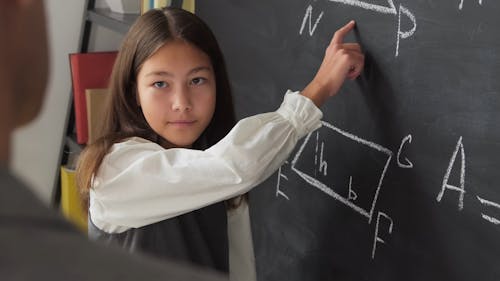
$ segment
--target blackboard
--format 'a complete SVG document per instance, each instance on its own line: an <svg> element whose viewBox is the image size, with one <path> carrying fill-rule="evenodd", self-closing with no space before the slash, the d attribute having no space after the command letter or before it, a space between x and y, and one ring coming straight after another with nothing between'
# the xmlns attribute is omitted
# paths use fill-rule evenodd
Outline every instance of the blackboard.
<svg viewBox="0 0 500 281"><path fill-rule="evenodd" d="M321 62L326 47L336 29L354 18L358 27L346 40L361 43L366 55L366 66L361 78L345 84L337 96L329 100L324 107L323 127L301 140L285 165L264 183L250 193L252 224L258 276L260 281L283 280L500 280L500 2L489 0L370 0L259 1L237 0L197 1L196 13L210 25L218 38L226 58L234 92L238 118L277 109L286 89L300 90L311 80Z"/></svg>

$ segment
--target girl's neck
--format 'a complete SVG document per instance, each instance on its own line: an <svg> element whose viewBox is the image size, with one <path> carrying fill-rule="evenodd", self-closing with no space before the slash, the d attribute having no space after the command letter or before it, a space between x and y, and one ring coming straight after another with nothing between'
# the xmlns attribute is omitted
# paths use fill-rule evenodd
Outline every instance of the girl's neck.
<svg viewBox="0 0 500 281"><path fill-rule="evenodd" d="M168 141L163 138L160 137L160 139L158 143L161 146L166 149L175 148L191 148L192 146L192 145L185 147L180 147L175 145Z"/></svg>

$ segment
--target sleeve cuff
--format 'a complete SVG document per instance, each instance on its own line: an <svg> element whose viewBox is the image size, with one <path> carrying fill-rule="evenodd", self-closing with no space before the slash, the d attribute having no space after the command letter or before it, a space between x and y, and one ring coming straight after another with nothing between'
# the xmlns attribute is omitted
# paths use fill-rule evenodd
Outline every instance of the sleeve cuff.
<svg viewBox="0 0 500 281"><path fill-rule="evenodd" d="M321 119L323 115L321 111L311 100L297 92L293 92L288 90L285 95L284 100L280 107L277 111L285 119L290 121L297 131L300 138L313 131L321 127Z"/></svg>

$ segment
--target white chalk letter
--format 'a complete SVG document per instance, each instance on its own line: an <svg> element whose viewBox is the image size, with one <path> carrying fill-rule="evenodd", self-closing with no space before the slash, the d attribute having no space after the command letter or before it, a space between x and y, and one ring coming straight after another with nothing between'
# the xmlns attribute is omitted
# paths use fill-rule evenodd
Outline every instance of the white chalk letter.
<svg viewBox="0 0 500 281"><path fill-rule="evenodd" d="M288 177L282 173L282 168L280 167L278 171L278 178L276 188L276 197L282 196L283 197L288 200L290 200L288 196L280 189L281 179L282 178L288 181ZM288 161L286 161L285 164L288 164Z"/></svg>
<svg viewBox="0 0 500 281"><path fill-rule="evenodd" d="M463 202L465 190L465 156L464 147L462 141L462 137L460 137L458 141L454 152L452 156L448 167L444 177L441 190L438 195L436 199L439 203L443 196L446 189L457 191L460 193L458 207L459 211L463 209ZM449 177L457 156L459 149L461 153L461 158L460 181L460 187L455 186L448 184Z"/></svg>
<svg viewBox="0 0 500 281"><path fill-rule="evenodd" d="M397 163L399 167L404 168L413 168L413 164L405 157L406 164L402 163L401 164L401 159L400 157L403 147L406 142L411 143L412 139L411 133L403 139L398 151L397 156Z"/></svg>
<svg viewBox="0 0 500 281"><path fill-rule="evenodd" d="M309 30L309 35L312 36L316 28L324 13L323 10L320 14L316 20L316 21L313 26L312 23L312 9L313 9L311 5L310 4L306 10L306 13L303 19L303 20L299 33L301 36L302 34L306 24L306 22L308 22Z"/></svg>
<svg viewBox="0 0 500 281"><path fill-rule="evenodd" d="M413 35L416 30L417 26L416 19L414 15L406 8L400 4L399 8L398 17L398 30L397 35L396 50L395 57L398 57L399 53L399 47L400 39L405 39ZM401 28L401 15L402 13L408 17L413 24L413 26L410 30L406 31L402 31Z"/></svg>
<svg viewBox="0 0 500 281"><path fill-rule="evenodd" d="M387 219L390 223L388 233L391 234L392 234L393 226L393 221L389 216L382 212L379 212L377 217L377 221L376 223L374 239L372 251L372 259L374 259L378 242L383 243L385 243L385 241L381 238L378 236L379 231L379 227L380 217L382 216Z"/></svg>

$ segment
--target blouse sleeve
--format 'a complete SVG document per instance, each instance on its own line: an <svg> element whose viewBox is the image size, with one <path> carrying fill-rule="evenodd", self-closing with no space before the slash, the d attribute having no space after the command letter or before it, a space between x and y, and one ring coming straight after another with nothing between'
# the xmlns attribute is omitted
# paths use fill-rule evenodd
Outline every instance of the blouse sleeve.
<svg viewBox="0 0 500 281"><path fill-rule="evenodd" d="M137 228L183 214L244 193L260 183L277 170L288 157L300 138L321 126L322 113L309 99L295 92L288 91L281 106L277 111L253 116L242 120L218 143L204 151L178 148L165 149L154 143L137 138L116 144L104 159L93 181L93 187L90 192L90 203L89 212L93 223L102 230L111 233L119 233L131 228Z"/></svg>

